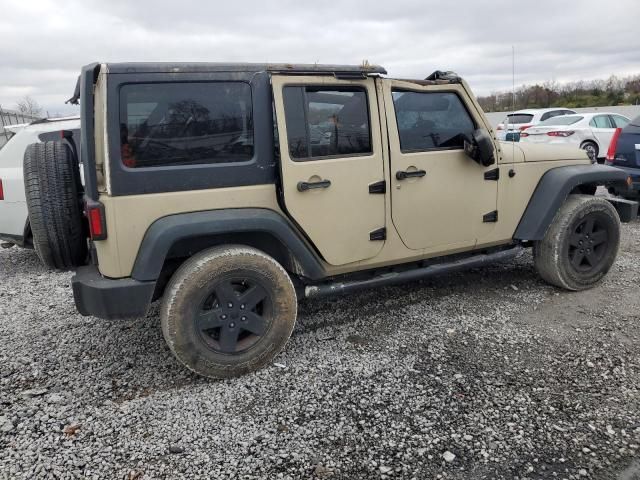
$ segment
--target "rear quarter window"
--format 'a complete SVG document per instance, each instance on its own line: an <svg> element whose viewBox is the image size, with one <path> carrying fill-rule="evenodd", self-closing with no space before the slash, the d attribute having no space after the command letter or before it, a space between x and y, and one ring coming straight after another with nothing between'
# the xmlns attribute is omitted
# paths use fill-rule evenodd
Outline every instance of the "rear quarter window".
<svg viewBox="0 0 640 480"><path fill-rule="evenodd" d="M248 83L241 82L193 82L185 83L131 84L121 86L120 93L120 142L122 163L129 168L168 167L220 163L233 163L251 161L254 151L254 143L251 89Z"/></svg>

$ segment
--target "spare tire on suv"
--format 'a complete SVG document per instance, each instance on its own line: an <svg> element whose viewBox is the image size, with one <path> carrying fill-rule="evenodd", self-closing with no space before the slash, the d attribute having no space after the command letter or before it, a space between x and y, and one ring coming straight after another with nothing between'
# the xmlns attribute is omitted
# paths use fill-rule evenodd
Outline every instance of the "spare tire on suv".
<svg viewBox="0 0 640 480"><path fill-rule="evenodd" d="M41 143L34 143L27 147L24 158L24 184L30 223L33 235L34 248L44 264L55 269L65 270L84 264L87 254L87 242L85 222L83 216L81 198L82 193L78 163L69 145L63 142L49 141Z"/></svg>

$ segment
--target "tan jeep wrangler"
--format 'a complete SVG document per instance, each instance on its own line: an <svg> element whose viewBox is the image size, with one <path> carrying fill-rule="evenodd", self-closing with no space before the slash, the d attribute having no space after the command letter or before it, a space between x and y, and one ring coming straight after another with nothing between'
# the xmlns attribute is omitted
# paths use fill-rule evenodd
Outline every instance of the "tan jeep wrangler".
<svg viewBox="0 0 640 480"><path fill-rule="evenodd" d="M77 307L81 314L107 318L144 316L153 300L162 297L161 322L166 342L179 360L195 372L209 377L229 377L249 372L270 362L286 343L295 325L298 297L314 297L412 280L507 258L532 245L536 269L548 283L571 290L587 289L602 279L616 259L620 233L619 214L607 200L593 196L597 185L626 185L626 173L611 167L593 165L583 150L568 148L500 143L466 83L452 72L436 72L424 80L385 79L385 70L378 66L124 63L84 66L73 99L81 101L81 146L79 155L66 140L31 145L25 156L25 181L35 246L44 263L58 269L78 268L72 282ZM79 180L78 157L84 172L84 186Z"/></svg>

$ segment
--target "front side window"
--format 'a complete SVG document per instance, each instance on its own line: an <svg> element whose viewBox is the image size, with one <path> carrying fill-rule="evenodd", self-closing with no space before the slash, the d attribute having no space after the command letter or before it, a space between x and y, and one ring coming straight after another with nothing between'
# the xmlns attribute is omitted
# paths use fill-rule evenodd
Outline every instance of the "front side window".
<svg viewBox="0 0 640 480"><path fill-rule="evenodd" d="M594 116L589 125L595 128L613 128L607 115Z"/></svg>
<svg viewBox="0 0 640 480"><path fill-rule="evenodd" d="M460 99L455 93L447 92L430 92L392 91L401 148L402 151L418 151L440 149L456 149L463 148L465 138L471 138L475 126L473 121Z"/></svg>
<svg viewBox="0 0 640 480"><path fill-rule="evenodd" d="M254 148L251 91L249 84L240 82L224 82L198 83L181 83L129 84L122 87L120 93L120 138L122 162L126 167L135 168L178 166L223 163L244 162L252 159Z"/></svg>
<svg viewBox="0 0 640 480"><path fill-rule="evenodd" d="M372 153L368 102L366 91L360 88L344 87L286 86L283 90L283 96L289 152L292 159L299 160L325 157L363 155Z"/></svg>

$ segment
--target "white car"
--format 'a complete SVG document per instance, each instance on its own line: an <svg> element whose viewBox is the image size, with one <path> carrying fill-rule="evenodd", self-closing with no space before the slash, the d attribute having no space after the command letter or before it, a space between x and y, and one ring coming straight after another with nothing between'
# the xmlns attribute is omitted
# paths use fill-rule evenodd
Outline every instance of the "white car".
<svg viewBox="0 0 640 480"><path fill-rule="evenodd" d="M520 142L575 145L585 150L592 159L604 158L616 128L624 128L630 121L627 117L614 113L599 112L595 113L584 113L551 118L521 133Z"/></svg>
<svg viewBox="0 0 640 480"><path fill-rule="evenodd" d="M560 116L574 114L577 112L564 108L542 108L540 109L532 109L520 110L507 115L504 122L499 124L496 129L497 138L504 141L509 140L518 141L519 135L522 131L549 119Z"/></svg>
<svg viewBox="0 0 640 480"><path fill-rule="evenodd" d="M4 246L16 245L26 247L31 246L31 235L23 181L23 158L27 146L33 143L60 139L60 131L65 130L73 132L73 140L79 148L80 134L80 119L76 117L68 118L39 120L30 124L13 125L5 127L5 133L0 133L7 141L0 148L0 239Z"/></svg>

